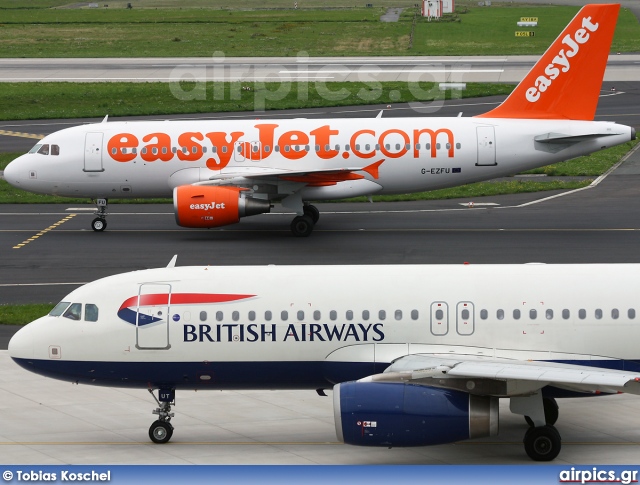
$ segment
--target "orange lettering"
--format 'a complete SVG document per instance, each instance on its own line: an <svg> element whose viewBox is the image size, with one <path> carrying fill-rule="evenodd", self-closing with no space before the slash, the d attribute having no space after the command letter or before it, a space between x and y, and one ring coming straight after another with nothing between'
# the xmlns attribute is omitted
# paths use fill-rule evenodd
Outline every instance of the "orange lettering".
<svg viewBox="0 0 640 485"><path fill-rule="evenodd" d="M419 158L419 150L415 147L420 141L420 137L423 133L427 133L430 137L431 151L431 157L435 158L437 154L437 138L438 134L443 133L447 135L448 143L449 143L448 156L452 158L454 155L454 138L453 134L451 130L442 128L435 131L428 129L414 130L414 158Z"/></svg>
<svg viewBox="0 0 640 485"><path fill-rule="evenodd" d="M361 158L371 158L375 156L375 149L367 153L363 153L356 148L357 144L357 137L363 134L369 134L375 136L375 131L366 129L364 130L360 130L354 133L351 138L350 142L353 153L357 156Z"/></svg>
<svg viewBox="0 0 640 485"><path fill-rule="evenodd" d="M298 131L289 131L291 132L286 132L279 137L278 143L281 155L291 160L295 160L303 158L307 153L303 146L309 144L309 137L304 132ZM298 151L294 150L294 146L299 146L303 145ZM289 152L284 148L289 145Z"/></svg>
<svg viewBox="0 0 640 485"><path fill-rule="evenodd" d="M171 160L173 157L171 150L171 140L170 136L164 133L152 133L143 137L142 142L147 143L156 140L156 143L149 144L145 146L147 153L141 152L141 156L143 160L150 162L158 160L167 161Z"/></svg>
<svg viewBox="0 0 640 485"><path fill-rule="evenodd" d="M337 130L331 130L329 125L325 125L310 132L310 134L314 136L316 144L319 145L320 150L317 153L318 157L324 159L330 159L336 157L340 151L330 149L331 143L330 139L331 135L336 135L340 132Z"/></svg>
<svg viewBox="0 0 640 485"><path fill-rule="evenodd" d="M383 154L388 157L393 158L398 158L402 156L408 152L406 145L409 144L409 136L404 132L400 130L396 129L391 129L386 131L381 134L379 139L380 149ZM402 147L398 153L393 153L388 150L385 146L385 138L392 133L398 134L402 136L404 141Z"/></svg>
<svg viewBox="0 0 640 485"><path fill-rule="evenodd" d="M129 162L136 158L136 153L124 153L128 149L137 148L139 141L135 135L128 133L114 135L109 141L107 147L109 155L115 160L119 162Z"/></svg>
<svg viewBox="0 0 640 485"><path fill-rule="evenodd" d="M227 166L232 156L234 144L245 133L241 132L231 132L231 141L227 143L227 134L223 132L212 132L205 135L211 142L216 151L217 157L218 155L219 163L214 157L207 159L206 164L209 169L214 170L220 170Z"/></svg>
<svg viewBox="0 0 640 485"><path fill-rule="evenodd" d="M202 141L204 138L202 134L197 132L187 132L180 135L178 139L178 159L185 161L194 161L199 160L202 156L202 146L194 140ZM186 148L186 154L184 149L184 148Z"/></svg>

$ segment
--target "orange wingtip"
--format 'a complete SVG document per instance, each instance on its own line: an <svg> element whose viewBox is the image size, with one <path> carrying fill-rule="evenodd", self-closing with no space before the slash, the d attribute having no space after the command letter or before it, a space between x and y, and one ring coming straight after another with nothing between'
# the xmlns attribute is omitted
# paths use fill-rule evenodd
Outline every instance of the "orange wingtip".
<svg viewBox="0 0 640 485"><path fill-rule="evenodd" d="M371 175L374 179L378 179L379 177L379 168L381 164L386 160L383 159L379 161L367 166L362 169L362 171L364 171Z"/></svg>
<svg viewBox="0 0 640 485"><path fill-rule="evenodd" d="M596 4L584 6L562 32L506 100L496 108L478 117L483 118L570 119L575 120L593 120L599 96L620 6L619 4Z"/></svg>

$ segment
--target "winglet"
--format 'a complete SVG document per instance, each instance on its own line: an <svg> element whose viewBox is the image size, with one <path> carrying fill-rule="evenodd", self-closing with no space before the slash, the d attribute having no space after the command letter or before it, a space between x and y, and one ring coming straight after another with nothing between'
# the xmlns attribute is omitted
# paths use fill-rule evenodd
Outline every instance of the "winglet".
<svg viewBox="0 0 640 485"><path fill-rule="evenodd" d="M177 260L178 255L176 253L168 264L167 267L167 268L171 268L175 267Z"/></svg>
<svg viewBox="0 0 640 485"><path fill-rule="evenodd" d="M384 159L367 166L362 169L362 171L364 171L371 175L376 181L379 177L379 169L380 165L384 162Z"/></svg>
<svg viewBox="0 0 640 485"><path fill-rule="evenodd" d="M505 101L494 109L477 117L484 118L570 119L575 120L593 120L603 79L620 6L619 4L594 4L583 7Z"/></svg>

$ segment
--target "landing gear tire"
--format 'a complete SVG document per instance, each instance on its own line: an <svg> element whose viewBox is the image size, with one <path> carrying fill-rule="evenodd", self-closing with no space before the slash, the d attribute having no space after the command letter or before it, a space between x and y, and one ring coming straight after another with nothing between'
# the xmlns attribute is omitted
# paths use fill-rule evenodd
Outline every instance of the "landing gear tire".
<svg viewBox="0 0 640 485"><path fill-rule="evenodd" d="M97 232L101 232L105 230L107 226L107 224L106 219L98 217L92 221L91 226L93 230Z"/></svg>
<svg viewBox="0 0 640 485"><path fill-rule="evenodd" d="M559 406L554 398L543 398L543 404L546 424L553 426L557 422L559 415ZM529 426L533 427L534 425L533 420L528 416L524 416L525 420Z"/></svg>
<svg viewBox="0 0 640 485"><path fill-rule="evenodd" d="M561 449L561 437L555 427L546 424L545 426L529 428L525 435L523 442L524 442L525 451L530 458L535 461L552 461L557 457Z"/></svg>
<svg viewBox="0 0 640 485"><path fill-rule="evenodd" d="M319 211L315 206L311 205L305 205L303 208L305 216L309 216L312 220L314 225L318 222L320 216L320 212Z"/></svg>
<svg viewBox="0 0 640 485"><path fill-rule="evenodd" d="M151 440L155 443L160 444L167 443L171 439L173 432L174 428L170 423L157 420L150 426L149 431L149 436Z"/></svg>
<svg viewBox="0 0 640 485"><path fill-rule="evenodd" d="M295 237L308 237L312 233L314 226L313 221L311 217L307 215L299 216L294 218L291 224L291 230Z"/></svg>

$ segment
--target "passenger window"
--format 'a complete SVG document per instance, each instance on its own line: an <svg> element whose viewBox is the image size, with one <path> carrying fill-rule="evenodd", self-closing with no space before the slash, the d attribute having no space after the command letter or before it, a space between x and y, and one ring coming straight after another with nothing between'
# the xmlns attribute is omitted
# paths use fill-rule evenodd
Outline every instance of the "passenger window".
<svg viewBox="0 0 640 485"><path fill-rule="evenodd" d="M270 311L265 311L265 320L267 321L271 321L272 319L272 312Z"/></svg>
<svg viewBox="0 0 640 485"><path fill-rule="evenodd" d="M636 313L635 309L629 309L628 312L628 318L631 319L635 319Z"/></svg>
<svg viewBox="0 0 640 485"><path fill-rule="evenodd" d="M402 310L396 310L394 314L394 317L396 321L402 320Z"/></svg>
<svg viewBox="0 0 640 485"><path fill-rule="evenodd" d="M73 303L65 312L62 317L68 318L72 320L80 320L81 318L82 308L82 304L78 303Z"/></svg>
<svg viewBox="0 0 640 485"><path fill-rule="evenodd" d="M315 310L313 314L313 317L315 321L319 321L321 318L321 312L319 310Z"/></svg>
<svg viewBox="0 0 640 485"><path fill-rule="evenodd" d="M281 320L283 321L287 321L288 319L288 312L286 311L281 311Z"/></svg>
<svg viewBox="0 0 640 485"><path fill-rule="evenodd" d="M218 321L222 321L223 319L223 312L221 311L217 311L216 314L216 320Z"/></svg>
<svg viewBox="0 0 640 485"><path fill-rule="evenodd" d="M330 320L335 321L337 318L337 312L335 310L331 310L333 311L330 311Z"/></svg>
<svg viewBox="0 0 640 485"><path fill-rule="evenodd" d="M534 320L537 319L537 310L535 309L530 309L529 314L530 319Z"/></svg>
<svg viewBox="0 0 640 485"><path fill-rule="evenodd" d="M92 322L97 322L99 313L98 311L98 307L94 304L86 304L85 307L85 321Z"/></svg>
<svg viewBox="0 0 640 485"><path fill-rule="evenodd" d="M61 315L68 307L70 304L70 302L64 302L64 301L59 303L49 312L49 316L57 317Z"/></svg>
<svg viewBox="0 0 640 485"><path fill-rule="evenodd" d="M619 310L617 309L612 309L611 314L611 315L613 319L618 319L619 317Z"/></svg>
<svg viewBox="0 0 640 485"><path fill-rule="evenodd" d="M248 317L249 321L255 321L256 317L256 315L255 311L249 311L248 313Z"/></svg>
<svg viewBox="0 0 640 485"><path fill-rule="evenodd" d="M207 319L207 312L205 311L201 311L199 315L199 317L200 321L205 322Z"/></svg>
<svg viewBox="0 0 640 485"><path fill-rule="evenodd" d="M370 317L370 312L368 310L364 310L362 313L362 318L364 321L368 321Z"/></svg>
<svg viewBox="0 0 640 485"><path fill-rule="evenodd" d="M570 318L570 310L566 309L563 309L562 314L562 318L565 319L565 320Z"/></svg>
<svg viewBox="0 0 640 485"><path fill-rule="evenodd" d="M486 309L482 309L480 312L480 317L482 320L486 320L488 317L488 311Z"/></svg>
<svg viewBox="0 0 640 485"><path fill-rule="evenodd" d="M40 154L45 155L49 155L49 145L47 144L43 144L39 149L37 153Z"/></svg>
<svg viewBox="0 0 640 485"><path fill-rule="evenodd" d="M353 311L349 310L346 313L346 319L350 321L351 320L353 320Z"/></svg>
<svg viewBox="0 0 640 485"><path fill-rule="evenodd" d="M411 317L413 321L418 320L419 316L419 311L414 309L414 310L411 311Z"/></svg>
<svg viewBox="0 0 640 485"><path fill-rule="evenodd" d="M504 318L504 310L500 309L498 310L497 311L497 315L496 315L498 320L503 320Z"/></svg>
<svg viewBox="0 0 640 485"><path fill-rule="evenodd" d="M51 145L51 155L58 156L60 152L59 147L58 145Z"/></svg>
<svg viewBox="0 0 640 485"><path fill-rule="evenodd" d="M386 311L384 310L380 310L379 313L379 319L381 320L385 320L386 318Z"/></svg>
<svg viewBox="0 0 640 485"><path fill-rule="evenodd" d="M464 320L468 320L470 315L470 313L468 309L463 309L461 312L461 318Z"/></svg>
<svg viewBox="0 0 640 485"><path fill-rule="evenodd" d="M441 309L437 309L435 313L435 316L436 320L442 320L444 315L443 310Z"/></svg>
<svg viewBox="0 0 640 485"><path fill-rule="evenodd" d="M550 320L553 319L554 315L554 313L552 309L547 309L545 313L546 319Z"/></svg>
<svg viewBox="0 0 640 485"><path fill-rule="evenodd" d="M519 309L515 309L514 311L513 309L513 318L516 320L520 319L521 313Z"/></svg>
<svg viewBox="0 0 640 485"><path fill-rule="evenodd" d="M459 149L461 148L461 144L460 143L456 143L456 148Z"/></svg>
<svg viewBox="0 0 640 485"><path fill-rule="evenodd" d="M300 321L304 321L304 311L300 310L297 313L297 320Z"/></svg>
<svg viewBox="0 0 640 485"><path fill-rule="evenodd" d="M584 309L580 309L578 313L579 318L581 319L585 319L586 317L586 310Z"/></svg>
<svg viewBox="0 0 640 485"><path fill-rule="evenodd" d="M270 153L271 149L269 145L266 145L264 148L265 153Z"/></svg>
<svg viewBox="0 0 640 485"><path fill-rule="evenodd" d="M234 321L238 321L239 319L239 312L237 311L233 311L232 314L232 320Z"/></svg>
<svg viewBox="0 0 640 485"><path fill-rule="evenodd" d="M595 318L598 319L602 319L603 313L602 309L596 309L595 312Z"/></svg>

